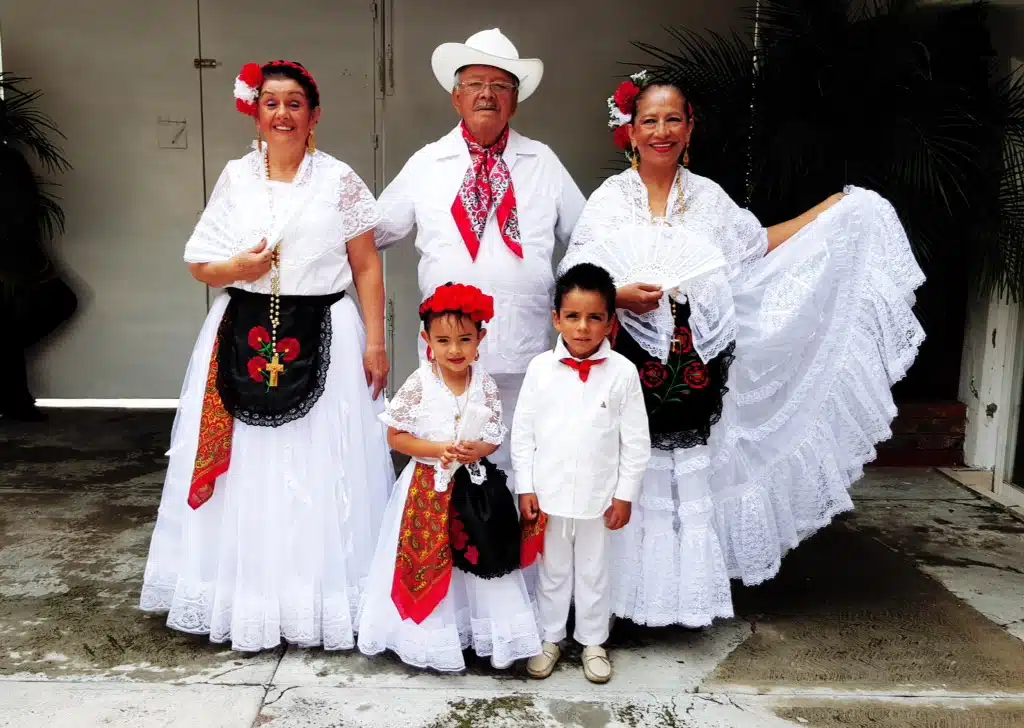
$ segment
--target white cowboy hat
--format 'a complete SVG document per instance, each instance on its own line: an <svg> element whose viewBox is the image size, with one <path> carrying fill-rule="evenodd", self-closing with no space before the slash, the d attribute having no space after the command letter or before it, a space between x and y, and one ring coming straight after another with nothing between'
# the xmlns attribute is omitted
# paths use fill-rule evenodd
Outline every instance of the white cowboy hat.
<svg viewBox="0 0 1024 728"><path fill-rule="evenodd" d="M498 68L511 74L519 80L518 99L522 101L529 97L537 88L543 75L543 62L539 59L520 59L517 50L508 38L496 28L478 32L467 39L465 43L445 43L437 47L432 54L431 65L436 78L446 91L452 91L456 73L460 68L471 65L484 65Z"/></svg>

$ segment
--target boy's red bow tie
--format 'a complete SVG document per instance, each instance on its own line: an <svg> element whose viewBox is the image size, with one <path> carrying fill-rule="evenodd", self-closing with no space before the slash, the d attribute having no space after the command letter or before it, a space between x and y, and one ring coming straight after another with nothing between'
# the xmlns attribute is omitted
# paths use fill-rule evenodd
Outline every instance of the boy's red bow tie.
<svg viewBox="0 0 1024 728"><path fill-rule="evenodd" d="M559 361L571 368L576 370L582 383L588 380L592 368L603 363L606 359L588 360L578 361L571 358L564 358Z"/></svg>

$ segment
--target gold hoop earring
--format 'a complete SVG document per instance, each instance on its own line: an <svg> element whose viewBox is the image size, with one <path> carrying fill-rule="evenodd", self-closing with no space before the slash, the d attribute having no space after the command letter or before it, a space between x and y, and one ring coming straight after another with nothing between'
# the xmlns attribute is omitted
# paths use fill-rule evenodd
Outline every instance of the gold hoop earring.
<svg viewBox="0 0 1024 728"><path fill-rule="evenodd" d="M311 130L307 139L307 149L311 154L316 152L315 130Z"/></svg>

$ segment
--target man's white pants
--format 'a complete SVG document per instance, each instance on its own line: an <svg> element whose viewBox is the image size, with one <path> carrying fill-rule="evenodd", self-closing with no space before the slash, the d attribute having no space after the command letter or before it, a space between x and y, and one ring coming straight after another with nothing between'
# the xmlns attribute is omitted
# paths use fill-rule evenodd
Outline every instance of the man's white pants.
<svg viewBox="0 0 1024 728"><path fill-rule="evenodd" d="M496 466L507 474L509 488L514 492L514 477L511 462L510 436L515 408L524 379L525 374L491 374L498 389L502 407L502 417L505 427L510 431L502 446L488 459Z"/></svg>
<svg viewBox="0 0 1024 728"><path fill-rule="evenodd" d="M536 597L542 639L547 642L558 642L566 638L566 627L570 603L575 601L575 640L583 646L601 646L610 637L611 601L609 588L608 533L603 517L591 519L569 519L551 516L547 524L543 554L539 561L537 576Z"/></svg>

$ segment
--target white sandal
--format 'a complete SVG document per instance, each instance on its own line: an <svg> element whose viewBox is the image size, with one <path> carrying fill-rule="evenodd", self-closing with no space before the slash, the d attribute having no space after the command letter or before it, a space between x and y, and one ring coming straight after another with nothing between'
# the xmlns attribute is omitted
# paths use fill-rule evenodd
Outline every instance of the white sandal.
<svg viewBox="0 0 1024 728"><path fill-rule="evenodd" d="M530 658L527 663L527 672L530 677L536 679L545 679L551 675L561 655L561 651L558 645L550 642L544 642L542 645L542 653Z"/></svg>
<svg viewBox="0 0 1024 728"><path fill-rule="evenodd" d="M585 677L592 683L601 684L607 683L611 678L612 672L610 661L604 648L600 646L589 646L584 649L582 660Z"/></svg>

